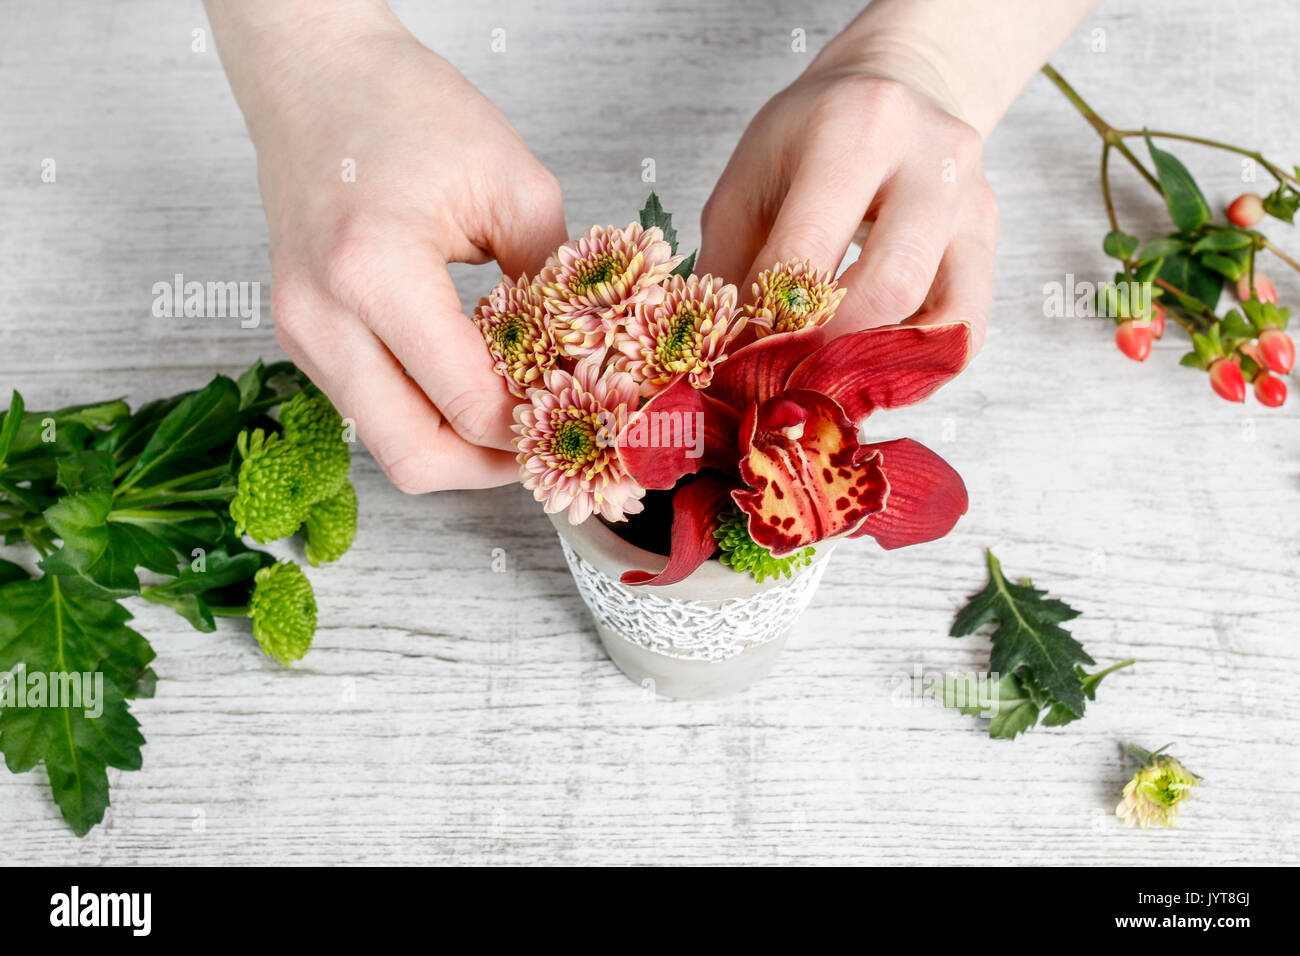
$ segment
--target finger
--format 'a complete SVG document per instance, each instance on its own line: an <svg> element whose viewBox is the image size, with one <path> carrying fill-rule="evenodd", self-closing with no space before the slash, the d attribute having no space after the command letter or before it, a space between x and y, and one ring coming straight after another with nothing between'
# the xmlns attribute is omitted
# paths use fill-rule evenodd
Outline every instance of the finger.
<svg viewBox="0 0 1300 956"><path fill-rule="evenodd" d="M763 243L771 223L763 187L764 172L733 156L706 204L701 218L702 240L695 271L720 277L729 282L737 283L743 280Z"/></svg>
<svg viewBox="0 0 1300 956"><path fill-rule="evenodd" d="M514 403L503 381L493 370L480 332L462 311L459 299L444 262L430 243L417 241L380 246L330 270L330 292L354 311L408 372L455 431L469 443L504 449L512 449L510 425Z"/></svg>
<svg viewBox="0 0 1300 956"><path fill-rule="evenodd" d="M917 325L940 324L957 321L966 322L972 329L972 355L979 352L984 344L994 291L994 272L996 248L996 213L992 222L984 220L959 230L945 252L938 270L930 299L922 310L910 321Z"/></svg>
<svg viewBox="0 0 1300 956"><path fill-rule="evenodd" d="M876 153L861 155L855 150L844 150L838 145L834 148L812 148L797 170L764 245L752 261L742 288L748 289L759 273L778 262L807 257L818 270L836 271L887 172L886 162Z"/></svg>
<svg viewBox="0 0 1300 956"><path fill-rule="evenodd" d="M879 208L858 260L845 271L840 281L848 291L836 314L859 328L898 323L914 313L925 301L944 251L953 233L953 224L962 203L949 190L956 185L906 173L887 184L880 198Z"/></svg>
<svg viewBox="0 0 1300 956"><path fill-rule="evenodd" d="M906 320L904 324L917 325L943 324L958 321L968 324L972 331L972 354L978 352L983 344L993 297L994 267L996 244L996 212L991 219L965 216L943 255L927 299L920 310ZM856 315L842 311L837 314L836 324L852 316L855 321L845 323L839 331L847 332L889 324L876 316Z"/></svg>
<svg viewBox="0 0 1300 956"><path fill-rule="evenodd" d="M488 238L490 249L505 275L516 278L522 275L536 276L546 261L568 239L561 187L553 175L546 171L519 191L514 200L512 214L499 217L493 232Z"/></svg>
<svg viewBox="0 0 1300 956"><path fill-rule="evenodd" d="M369 329L341 308L325 303L324 298L300 294L276 309L275 322L279 341L292 360L326 393L344 418L354 421L359 436L396 488L412 494L452 488L485 488L517 481L519 468L512 454L467 443L442 418L419 387L404 373L399 363Z"/></svg>

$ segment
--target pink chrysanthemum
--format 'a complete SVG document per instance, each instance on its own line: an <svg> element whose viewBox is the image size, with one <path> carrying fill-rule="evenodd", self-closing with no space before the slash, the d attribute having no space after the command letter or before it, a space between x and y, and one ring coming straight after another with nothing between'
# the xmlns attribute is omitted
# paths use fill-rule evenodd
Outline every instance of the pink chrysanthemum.
<svg viewBox="0 0 1300 956"><path fill-rule="evenodd" d="M665 297L656 304L639 304L626 319L624 327L615 333L616 367L631 374L639 384L642 396L651 396L667 387L677 376L685 374L692 387L703 389L711 383L714 366L726 359L725 348L747 321L736 311L737 289L710 275L692 276L687 279L672 275L665 287Z"/></svg>
<svg viewBox="0 0 1300 956"><path fill-rule="evenodd" d="M753 287L754 303L745 307L745 312L761 336L767 334L794 331L810 326L823 325L831 319L847 290L839 289L831 271L815 269L808 259L794 259L787 262L779 262L772 269L760 273Z"/></svg>
<svg viewBox="0 0 1300 956"><path fill-rule="evenodd" d="M656 301L663 294L660 285L683 258L675 255L658 227L646 229L635 222L623 229L594 226L583 236L564 244L548 261L536 280L547 311L553 315L552 330L563 354L582 357L610 344L618 321L637 304Z"/></svg>
<svg viewBox="0 0 1300 956"><path fill-rule="evenodd" d="M642 511L644 490L625 470L614 446L618 429L637 405L638 393L635 381L628 374L611 368L600 372L600 355L580 361L572 374L558 368L547 371L543 377L544 387L531 389L530 400L515 407L515 439L524 487L530 489L548 514L567 509L570 524L579 524L595 513L613 522Z"/></svg>
<svg viewBox="0 0 1300 956"><path fill-rule="evenodd" d="M480 299L473 318L483 335L494 363L494 370L504 378L511 393L520 398L526 397L529 388L539 384L543 373L557 365L559 358L558 347L551 334L541 297L525 275L514 282L505 276L488 296Z"/></svg>

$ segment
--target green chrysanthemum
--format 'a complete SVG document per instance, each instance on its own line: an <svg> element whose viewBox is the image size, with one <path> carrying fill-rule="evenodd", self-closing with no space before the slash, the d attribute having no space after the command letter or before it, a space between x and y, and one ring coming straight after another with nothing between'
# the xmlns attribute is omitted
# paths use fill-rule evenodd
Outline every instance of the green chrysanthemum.
<svg viewBox="0 0 1300 956"><path fill-rule="evenodd" d="M322 501L336 493L348 475L351 459L349 445L345 439L343 419L325 396L312 387L297 394L280 407L279 418L286 441L303 448L309 460L309 494L315 502Z"/></svg>
<svg viewBox="0 0 1300 956"><path fill-rule="evenodd" d="M291 562L285 561L260 569L254 577L255 585L248 614L253 623L253 633L265 654L286 666L303 657L310 646L317 624L317 607L311 584L299 566Z"/></svg>
<svg viewBox="0 0 1300 956"><path fill-rule="evenodd" d="M242 460L237 479L237 493L228 506L238 534L248 533L257 542L265 544L294 534L302 523L315 499L316 482L304 449L275 435L266 436L262 429L241 433L237 443Z"/></svg>
<svg viewBox="0 0 1300 956"><path fill-rule="evenodd" d="M339 491L333 496L313 506L307 516L304 528L306 558L314 566L338 560L351 546L355 538L357 527L358 504L355 490L351 483L345 480Z"/></svg>
<svg viewBox="0 0 1300 956"><path fill-rule="evenodd" d="M773 557L770 550L754 541L747 529L748 517L734 504L719 516L720 525L713 533L720 551L719 560L739 573L749 573L760 583L769 577L792 576L794 570L809 565L815 551L814 547L807 547L782 558Z"/></svg>
<svg viewBox="0 0 1300 956"><path fill-rule="evenodd" d="M1191 788L1198 785L1201 778L1188 770L1174 757L1157 752L1148 752L1132 744L1128 750L1134 758L1142 761L1143 765L1124 788L1123 798L1116 808L1116 815L1131 827L1135 826L1145 829L1153 825L1171 827L1175 824L1180 804L1189 797Z"/></svg>

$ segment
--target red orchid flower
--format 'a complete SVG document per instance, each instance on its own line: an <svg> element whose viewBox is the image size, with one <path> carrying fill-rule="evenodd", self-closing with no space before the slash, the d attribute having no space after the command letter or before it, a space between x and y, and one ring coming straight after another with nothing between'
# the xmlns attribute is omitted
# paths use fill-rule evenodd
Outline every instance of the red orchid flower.
<svg viewBox="0 0 1300 956"><path fill-rule="evenodd" d="M933 540L947 534L968 506L967 492L959 475L938 455L911 439L859 443L856 425L875 411L921 402L965 367L971 352L970 328L963 323L925 326L888 326L851 333L828 341L821 326L768 336L741 349L715 370L711 386L701 392L680 378L630 417L618 437L618 453L629 473L646 489L671 489L685 476L696 474L674 495L671 555L663 572L628 571L621 580L628 584L669 584L684 579L715 552L713 532L729 498L747 514L750 537L779 557L832 537L872 535L886 550ZM666 423L703 422L698 442L647 441L668 431Z"/></svg>

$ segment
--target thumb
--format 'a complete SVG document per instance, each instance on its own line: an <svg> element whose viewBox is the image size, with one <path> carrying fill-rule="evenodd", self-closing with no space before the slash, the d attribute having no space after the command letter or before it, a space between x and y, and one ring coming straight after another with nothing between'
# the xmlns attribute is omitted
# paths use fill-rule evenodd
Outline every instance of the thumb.
<svg viewBox="0 0 1300 956"><path fill-rule="evenodd" d="M516 278L524 274L535 277L547 260L568 238L564 213L562 191L558 180L544 168L529 187L518 189L513 200L495 220L492 234L488 238L491 253L505 275Z"/></svg>

